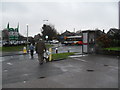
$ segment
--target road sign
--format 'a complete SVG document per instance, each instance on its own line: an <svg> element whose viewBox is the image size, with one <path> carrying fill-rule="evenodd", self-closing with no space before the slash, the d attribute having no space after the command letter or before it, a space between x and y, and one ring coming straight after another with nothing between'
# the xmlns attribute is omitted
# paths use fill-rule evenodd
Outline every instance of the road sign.
<svg viewBox="0 0 120 90"><path fill-rule="evenodd" d="M15 28L10 28L8 29L9 33L9 39L12 40L18 40L19 35L18 28L13 29Z"/></svg>

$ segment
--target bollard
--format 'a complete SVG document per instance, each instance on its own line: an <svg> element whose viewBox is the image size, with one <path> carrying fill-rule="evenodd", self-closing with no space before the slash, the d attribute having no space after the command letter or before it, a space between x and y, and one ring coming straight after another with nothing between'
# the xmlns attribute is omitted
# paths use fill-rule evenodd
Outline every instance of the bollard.
<svg viewBox="0 0 120 90"><path fill-rule="evenodd" d="M69 48L68 51L69 54L71 49L71 48Z"/></svg>
<svg viewBox="0 0 120 90"><path fill-rule="evenodd" d="M27 53L29 53L29 45L27 45Z"/></svg>
<svg viewBox="0 0 120 90"><path fill-rule="evenodd" d="M68 54L70 51L71 50L68 50Z"/></svg>
<svg viewBox="0 0 120 90"><path fill-rule="evenodd" d="M56 48L56 53L58 53L58 48Z"/></svg>
<svg viewBox="0 0 120 90"><path fill-rule="evenodd" d="M26 54L27 52L27 51L26 47L23 47L23 53Z"/></svg>
<svg viewBox="0 0 120 90"><path fill-rule="evenodd" d="M52 59L52 48L49 48L49 53L50 51L49 57L49 61L53 60Z"/></svg>

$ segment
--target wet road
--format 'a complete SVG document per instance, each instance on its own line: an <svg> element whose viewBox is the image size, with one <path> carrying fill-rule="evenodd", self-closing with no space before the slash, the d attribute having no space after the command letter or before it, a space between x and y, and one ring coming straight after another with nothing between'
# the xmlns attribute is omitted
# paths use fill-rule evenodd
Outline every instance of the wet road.
<svg viewBox="0 0 120 90"><path fill-rule="evenodd" d="M41 66L38 64L37 55L35 54L33 59L30 58L30 55L25 55L7 56L3 57L2 68L2 81L3 87L20 87L21 83L23 87L31 88L42 87L56 87L81 88L117 88L118 86L118 58L112 56L96 55L86 55L78 57L72 57L65 60L46 63L45 64ZM79 46L73 47L75 46L69 46L68 48L78 48ZM61 51L64 51L60 48L66 48L65 51L68 49L65 47L64 46L59 48ZM46 82L48 86L44 85ZM32 82L32 84L29 83ZM37 82L38 84L35 83Z"/></svg>
<svg viewBox="0 0 120 90"><path fill-rule="evenodd" d="M60 72L52 72L53 68L52 66L49 66L49 63L45 64L44 67L40 66L37 60L37 56L35 55L34 57L36 58L32 59L28 58L31 56L27 55L23 56L24 55L19 55L21 56L16 56L6 57L4 58L9 60L5 60L2 64L4 65L2 65L3 69L3 84L14 83L18 82L22 82L30 80L34 78L39 78L41 76L47 76L51 75L51 71L52 73L52 75L56 75L57 73L59 74ZM53 69L57 71L57 68Z"/></svg>
<svg viewBox="0 0 120 90"><path fill-rule="evenodd" d="M14 83L18 82L22 82L35 78L39 78L41 76L49 76L47 75L51 76L62 73L62 71L61 70L57 70L60 68L55 68L50 64L49 66L49 63L45 64L47 66L45 66L41 68L39 64L38 63L38 59L37 61L38 57L37 54L34 54L34 59L32 59L31 60L30 55L20 55L6 56L2 57L1 61L2 60L3 61L2 66L3 71L2 69L3 74L2 79L3 77L3 84ZM71 52L81 52L81 46L60 46L59 48L58 46L58 53L67 52L68 52L68 50ZM55 53L55 48L53 48L53 53ZM47 68L47 72L43 72L46 71ZM56 71L58 72L53 72ZM79 49L77 48L79 47Z"/></svg>

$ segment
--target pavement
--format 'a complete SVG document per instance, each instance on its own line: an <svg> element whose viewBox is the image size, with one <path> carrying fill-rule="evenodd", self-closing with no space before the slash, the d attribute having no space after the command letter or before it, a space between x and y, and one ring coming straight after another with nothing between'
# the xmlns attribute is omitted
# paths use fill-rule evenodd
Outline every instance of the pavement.
<svg viewBox="0 0 120 90"><path fill-rule="evenodd" d="M2 52L0 55L0 57L8 56L19 55L23 55L24 54L23 51L17 51L15 52Z"/></svg>
<svg viewBox="0 0 120 90"><path fill-rule="evenodd" d="M7 56L3 57L2 67L3 78L2 83L3 81L3 88L118 88L118 58L120 57L101 55L96 55L92 54L94 55L76 55L67 59L58 61L49 62L42 65L41 66L38 64L37 55L34 55L34 59L30 59L30 57L29 55L25 55Z"/></svg>

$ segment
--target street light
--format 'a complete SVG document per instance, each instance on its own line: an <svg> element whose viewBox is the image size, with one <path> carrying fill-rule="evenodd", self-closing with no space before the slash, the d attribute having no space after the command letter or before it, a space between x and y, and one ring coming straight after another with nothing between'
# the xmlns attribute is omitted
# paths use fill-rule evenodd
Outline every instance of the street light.
<svg viewBox="0 0 120 90"><path fill-rule="evenodd" d="M49 21L47 20L42 20L45 21Z"/></svg>
<svg viewBox="0 0 120 90"><path fill-rule="evenodd" d="M48 36L45 36L45 37L48 43Z"/></svg>
<svg viewBox="0 0 120 90"><path fill-rule="evenodd" d="M47 18L46 20L42 20L44 21L42 22L48 22ZM44 23L46 24L48 23Z"/></svg>
<svg viewBox="0 0 120 90"><path fill-rule="evenodd" d="M27 28L27 53L28 51L28 24L26 24Z"/></svg>
<svg viewBox="0 0 120 90"><path fill-rule="evenodd" d="M47 41L48 44L48 36L46 34L45 38ZM43 22L49 22L47 21L49 20L45 19L44 18ZM46 25L47 23L44 24Z"/></svg>

